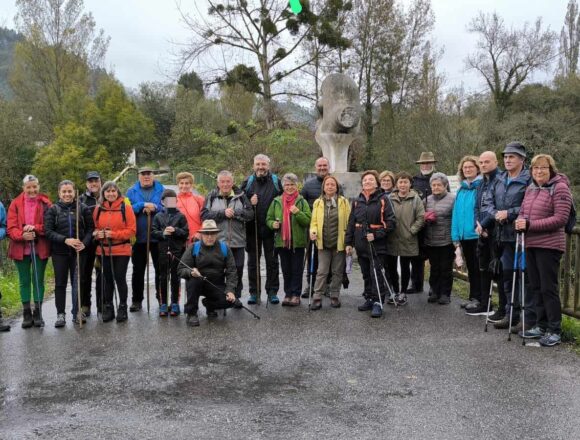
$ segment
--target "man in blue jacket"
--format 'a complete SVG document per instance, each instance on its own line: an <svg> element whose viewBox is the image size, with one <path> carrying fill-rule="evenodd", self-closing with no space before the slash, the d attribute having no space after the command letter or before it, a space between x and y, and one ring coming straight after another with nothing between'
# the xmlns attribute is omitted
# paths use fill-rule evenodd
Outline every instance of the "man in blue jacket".
<svg viewBox="0 0 580 440"><path fill-rule="evenodd" d="M137 220L137 231L136 240L132 250L132 262L133 266L132 281L132 304L129 311L134 312L141 310L144 293L144 280L148 258L146 250L148 238L150 245L150 252L153 263L155 275L155 285L156 297L159 296L158 241L151 238L151 224L156 213L162 210L161 200L164 189L163 185L155 180L153 170L149 167L139 168L138 181L126 192Z"/></svg>
<svg viewBox="0 0 580 440"><path fill-rule="evenodd" d="M4 206L0 201L0 241L6 237L6 212ZM3 322L1 308L0 309L0 332L4 332L9 331L11 327ZM3 297L0 291L0 299Z"/></svg>
<svg viewBox="0 0 580 440"><path fill-rule="evenodd" d="M525 167L526 151L525 146L518 142L511 142L505 147L503 154L505 171L497 176L489 190L483 197L482 206L485 216L481 225L484 229L489 229L495 225L498 229L498 238L501 244L501 261L503 269L503 275L504 295L509 295L511 301L512 281L512 276L516 238L514 222L518 215L525 193L526 189L530 182L530 171ZM535 324L535 312L531 300L531 295L526 295L526 327L532 328ZM495 328L506 329L509 325L509 300L505 297L506 315L501 321L494 323ZM520 306L519 295L515 294L514 299L514 323L518 323L520 318L519 313ZM512 330L516 332L521 330L521 324L516 324ZM519 281L516 277L515 292L519 292Z"/></svg>

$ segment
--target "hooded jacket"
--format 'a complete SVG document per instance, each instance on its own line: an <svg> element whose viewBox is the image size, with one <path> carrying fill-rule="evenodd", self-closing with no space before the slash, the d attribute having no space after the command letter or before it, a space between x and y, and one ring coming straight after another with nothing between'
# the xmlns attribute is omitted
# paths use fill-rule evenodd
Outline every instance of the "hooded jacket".
<svg viewBox="0 0 580 440"><path fill-rule="evenodd" d="M152 192L147 198L143 192L139 180L126 192L136 217L137 225L137 243L145 243L147 240L147 216L143 211L145 203L153 203L156 207L156 212L151 215L153 216L157 213L162 211L163 207L161 203L161 199L164 189L163 185L154 179ZM155 239L151 239L152 243L156 241Z"/></svg>
<svg viewBox="0 0 580 440"><path fill-rule="evenodd" d="M244 193L239 189L234 187L230 195L226 196L220 195L219 188L216 188L207 195L204 207L201 213L202 220L214 219L220 231L218 239L225 242L230 248L242 248L246 246L246 223L254 219L254 215L252 205ZM234 218L227 218L224 211L228 208L234 209Z"/></svg>
<svg viewBox="0 0 580 440"><path fill-rule="evenodd" d="M72 248L64 243L67 238L77 238L76 223L76 202L69 203L65 203L60 200L54 204L45 212L44 219L45 234L51 243L51 255L73 255L77 253ZM91 211L86 205L79 203L79 238L88 249L92 242L92 235L94 228L94 224Z"/></svg>
<svg viewBox="0 0 580 440"><path fill-rule="evenodd" d="M525 195L526 189L530 182L530 174L528 169L524 167L518 176L510 180L507 170L497 176L489 190L484 196L482 202L482 206L485 216L483 227L488 230L495 222L495 216L498 211L507 210L508 216L501 229L501 235L499 238L501 242L515 242L516 238L513 223L518 216L521 204Z"/></svg>
<svg viewBox="0 0 580 440"><path fill-rule="evenodd" d="M7 231L10 239L8 257L19 261L23 259L25 254L25 247L29 245L27 241L23 239L23 227L25 224L25 214L24 210L25 194L23 192L15 198L9 206L7 222ZM37 235L35 242L35 248L37 255L40 259L47 259L50 255L50 241L45 237L44 222L44 214L52 205L48 197L44 194L38 194L38 198L40 202L37 207L37 211L35 215L35 231Z"/></svg>
<svg viewBox="0 0 580 440"><path fill-rule="evenodd" d="M426 223L424 229L424 238L426 246L435 247L449 246L452 242L451 234L452 228L452 214L454 210L454 206L457 202L456 197L453 193L446 191L445 194L439 195L431 194L426 201L426 210L436 212L436 221L433 223Z"/></svg>
<svg viewBox="0 0 580 440"><path fill-rule="evenodd" d="M256 218L252 221L246 223L247 232L253 236L255 226L253 221L258 221L258 235L273 233L266 225L266 217L270 206L273 200L283 192L282 188L281 179L278 179L278 185L276 186L273 180L272 175L269 171L266 176L260 177L254 176L252 183L248 184L250 177L243 181L240 188L246 195L249 201L255 193L258 195L258 202L256 206Z"/></svg>
<svg viewBox="0 0 580 440"><path fill-rule="evenodd" d="M476 228L476 217L477 189L483 182L481 176L477 176L471 183L466 180L461 181L460 187L455 197L455 202L453 206L453 210L451 228L451 237L453 242L478 239L478 235L475 230Z"/></svg>
<svg viewBox="0 0 580 440"><path fill-rule="evenodd" d="M100 207L96 207L93 212L93 217L95 225L95 229L99 230L104 229L110 229L112 233L111 244L110 248L113 256L131 256L132 252L132 247L130 241L136 234L136 218L130 206L125 205L125 221L123 218L121 205L126 202L120 197L113 202L104 201ZM102 242L104 250L104 255L110 256L109 243L106 239ZM100 244L97 248L97 255L103 255ZM101 240L96 240L98 244Z"/></svg>
<svg viewBox="0 0 580 440"><path fill-rule="evenodd" d="M404 256L409 257L419 255L419 250L418 235L424 225L424 221L425 209L422 201L418 193L413 189L403 198L401 197L398 190L393 191L389 197L392 203L397 224L395 231L387 237L387 254L395 256Z"/></svg>
<svg viewBox="0 0 580 440"><path fill-rule="evenodd" d="M348 199L342 196L337 196L338 220L337 251L345 251L345 237L351 209ZM314 203L310 227L310 232L317 232L317 238L316 243L319 250L324 249L323 237L324 219L324 214L326 199L323 197L319 197Z"/></svg>
<svg viewBox="0 0 580 440"><path fill-rule="evenodd" d="M369 245L366 237L366 233L373 233L375 238L372 243L378 255L388 253L387 237L391 236L396 228L396 221L392 205L389 200L379 188L368 197L368 200L362 191L357 198L353 201L346 234L345 241L345 246L354 246L358 255L369 259Z"/></svg>
<svg viewBox="0 0 580 440"><path fill-rule="evenodd" d="M413 177L412 188L418 193L422 200L426 200L426 199L431 193L430 179L435 171L433 168L433 171L426 175L420 173Z"/></svg>
<svg viewBox="0 0 580 440"><path fill-rule="evenodd" d="M191 242L201 227L201 211L204 205L204 197L191 192L177 194L177 209L184 214L188 223L189 234L188 241Z"/></svg>
<svg viewBox="0 0 580 440"><path fill-rule="evenodd" d="M294 205L299 208L299 212L295 214L290 214L291 222L291 228L292 248L305 248L308 244L309 239L308 234L308 229L311 219L311 212L307 202L302 196L298 195ZM282 236L283 207L282 202L282 196L278 196L273 201L268 211L266 220L268 228L273 229L273 224L278 218L281 223L279 229L275 231L275 247L284 247Z"/></svg>
<svg viewBox="0 0 580 440"><path fill-rule="evenodd" d="M564 229L569 217L572 204L572 196L569 186L568 178L562 174L557 174L549 180L545 186L538 186L534 181L527 189L517 218L523 218L527 220L527 230L525 240L526 248L535 248L552 249L565 252L566 246L566 237Z"/></svg>
<svg viewBox="0 0 580 440"><path fill-rule="evenodd" d="M491 225L489 227L493 228L494 221L486 221L487 216L482 207L483 200L487 193L494 184L494 182L498 175L503 171L498 167L487 175L482 175L482 182L477 188L475 213L476 219L482 226L485 224Z"/></svg>
<svg viewBox="0 0 580 440"><path fill-rule="evenodd" d="M152 237L159 242L159 255L165 259L168 250L179 257L185 248L189 234L187 219L181 212L176 209L164 209L163 211L156 214L153 220L152 229ZM164 235L164 229L169 226L175 227L175 231L170 235Z"/></svg>

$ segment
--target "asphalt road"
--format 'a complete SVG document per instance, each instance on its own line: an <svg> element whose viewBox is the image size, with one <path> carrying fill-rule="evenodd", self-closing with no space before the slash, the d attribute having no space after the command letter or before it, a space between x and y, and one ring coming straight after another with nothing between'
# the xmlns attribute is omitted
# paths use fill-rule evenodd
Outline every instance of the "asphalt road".
<svg viewBox="0 0 580 440"><path fill-rule="evenodd" d="M201 312L201 327L192 329L185 326L185 318L158 318L156 304L150 312L131 314L127 323L101 323L93 316L81 331L68 322L65 329L54 329L55 311L52 299L45 306L46 328L22 330L17 322L10 333L0 334L0 439L120 439L411 439L580 439L580 358L563 347L548 348L522 347L518 338L507 343L505 331L483 332L483 318L463 315L456 300L449 306L427 304L426 295L410 295L409 305L396 311L389 305L383 319L373 319L355 309L360 300L360 273L355 273L341 309L331 309L325 300L323 310L309 313L305 302L298 308L251 306L263 319L255 320L244 310L229 310L227 316L208 321Z"/></svg>

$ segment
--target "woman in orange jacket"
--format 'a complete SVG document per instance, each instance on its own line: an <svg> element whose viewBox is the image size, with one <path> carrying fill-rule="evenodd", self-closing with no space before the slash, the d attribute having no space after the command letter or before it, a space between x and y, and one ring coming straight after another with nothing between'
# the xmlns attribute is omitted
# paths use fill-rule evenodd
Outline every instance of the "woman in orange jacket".
<svg viewBox="0 0 580 440"><path fill-rule="evenodd" d="M102 313L103 323L115 319L115 311L113 305L113 298L115 283L119 294L119 306L117 312L117 322L127 321L127 298L128 290L126 276L128 265L132 253L131 240L136 234L136 221L134 212L125 202L120 190L116 183L109 181L104 184L101 190L99 205L95 209L93 214L95 226L93 236L98 243L97 254L101 260L105 280Z"/></svg>
<svg viewBox="0 0 580 440"><path fill-rule="evenodd" d="M201 227L201 211L204 207L205 201L204 197L197 194L193 193L194 183L194 176L190 173L186 172L182 172L176 175L176 181L178 186L179 192L177 196L177 209L186 217L189 231L188 244L200 238L198 231Z"/></svg>

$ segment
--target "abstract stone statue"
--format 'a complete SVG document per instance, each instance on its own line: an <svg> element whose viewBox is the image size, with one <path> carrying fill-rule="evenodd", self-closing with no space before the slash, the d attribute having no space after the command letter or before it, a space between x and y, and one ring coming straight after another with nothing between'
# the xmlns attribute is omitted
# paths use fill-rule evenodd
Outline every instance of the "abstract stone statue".
<svg viewBox="0 0 580 440"><path fill-rule="evenodd" d="M329 159L330 165L330 172L337 173L348 172L348 148L359 132L361 108L358 88L351 78L343 74L338 73L329 75L323 80L321 88L321 98L317 105L320 116L316 124L315 138L322 150L323 155Z"/></svg>

